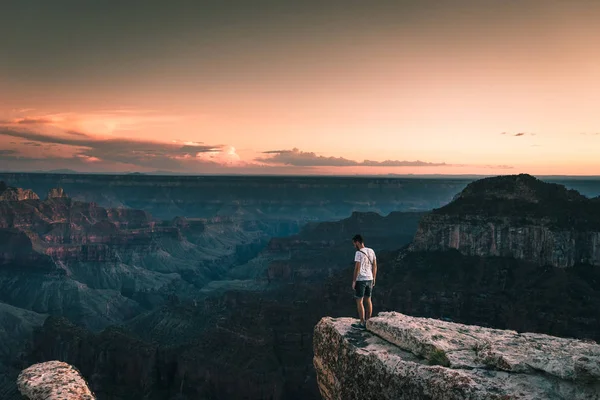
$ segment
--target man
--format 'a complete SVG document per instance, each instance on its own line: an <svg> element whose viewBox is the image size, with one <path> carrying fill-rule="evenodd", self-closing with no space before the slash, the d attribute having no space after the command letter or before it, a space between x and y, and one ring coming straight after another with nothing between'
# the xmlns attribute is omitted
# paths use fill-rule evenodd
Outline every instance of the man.
<svg viewBox="0 0 600 400"><path fill-rule="evenodd" d="M353 327L359 329L366 329L366 321L372 316L372 305L371 298L372 290L375 285L377 270L377 264L375 252L371 248L365 247L363 239L361 235L357 234L352 239L353 244L356 249L355 258L355 265L352 286L360 320L359 324L352 324Z"/></svg>

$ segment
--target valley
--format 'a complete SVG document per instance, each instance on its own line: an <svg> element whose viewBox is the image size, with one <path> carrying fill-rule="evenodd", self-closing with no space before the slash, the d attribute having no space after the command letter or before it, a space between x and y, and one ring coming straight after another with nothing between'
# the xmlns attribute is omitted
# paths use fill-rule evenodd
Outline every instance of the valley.
<svg viewBox="0 0 600 400"><path fill-rule="evenodd" d="M46 189L49 195L43 201L29 194L1 202L0 280L4 318L16 321L4 333L13 352L2 359L7 378L31 363L57 359L78 367L99 399L222 399L235 398L296 399L319 398L312 358L313 327L324 316L353 316L355 312L350 285L353 249L349 238L360 231L377 253L380 273L375 291L375 311L399 311L406 314L498 328L599 340L600 279L593 242L600 229L595 219L600 203L573 191L523 174L473 182L427 182L404 200L401 193L366 185L347 189L351 195L328 198L328 188L316 192L318 182L304 187L285 181L267 187L294 187L280 196L272 192L268 207L261 201L230 201L225 186L212 190L222 214L209 216L200 194L196 212L189 203L175 206L184 216L163 211L165 219L155 217L148 197L148 210L122 207L134 193L133 188L112 205L105 198L114 189L75 195L93 197L105 203L75 200L68 191ZM545 256L548 246L568 249L573 240L581 240L563 257ZM1 386L6 399L15 394L9 378ZM541 233L524 235L531 240L523 247L518 230Z"/></svg>

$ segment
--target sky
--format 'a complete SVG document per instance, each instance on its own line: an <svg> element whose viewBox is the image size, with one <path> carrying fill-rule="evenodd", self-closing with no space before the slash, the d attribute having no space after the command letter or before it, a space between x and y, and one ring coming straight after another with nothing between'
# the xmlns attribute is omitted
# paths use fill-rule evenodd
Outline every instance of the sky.
<svg viewBox="0 0 600 400"><path fill-rule="evenodd" d="M593 0L422 0L368 1L160 0L7 0L0 8L0 170L25 171L68 169L84 172L143 172L164 171L198 174L469 174L600 175L600 2Z"/></svg>

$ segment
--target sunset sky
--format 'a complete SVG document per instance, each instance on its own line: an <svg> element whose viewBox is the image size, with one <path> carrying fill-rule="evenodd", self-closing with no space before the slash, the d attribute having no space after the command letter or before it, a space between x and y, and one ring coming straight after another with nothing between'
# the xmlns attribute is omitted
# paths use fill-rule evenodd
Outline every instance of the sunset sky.
<svg viewBox="0 0 600 400"><path fill-rule="evenodd" d="M324 174L471 174L600 175L600 2L596 0L489 0L303 1L95 0L9 0L0 5L0 170L23 171L65 169L87 172L171 171L181 173Z"/></svg>

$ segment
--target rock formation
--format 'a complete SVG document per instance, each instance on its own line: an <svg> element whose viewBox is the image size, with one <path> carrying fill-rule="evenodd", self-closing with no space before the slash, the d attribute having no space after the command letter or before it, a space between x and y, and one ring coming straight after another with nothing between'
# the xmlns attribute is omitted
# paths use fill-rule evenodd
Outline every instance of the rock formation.
<svg viewBox="0 0 600 400"><path fill-rule="evenodd" d="M27 400L95 400L94 394L90 391L85 381L78 371L70 365L59 361L51 361L33 365L22 371L18 378L17 384L20 392Z"/></svg>
<svg viewBox="0 0 600 400"><path fill-rule="evenodd" d="M66 198L68 197L64 190L62 188L58 187L59 188L53 188L49 190L47 195L47 199L58 198Z"/></svg>
<svg viewBox="0 0 600 400"><path fill-rule="evenodd" d="M551 265L557 267L570 267L580 262L600 266L600 203L584 196L573 190L567 190L564 186L543 182L529 175L522 174L484 179L471 183L449 204L432 212L422 220L410 249L417 251L433 251L455 249L466 255L512 257L542 265Z"/></svg>
<svg viewBox="0 0 600 400"><path fill-rule="evenodd" d="M0 201L0 301L37 312L65 316L94 330L101 329L111 323L118 323L155 305L156 301L147 298L155 298L175 292L180 296L223 276L231 265L253 257L268 240L268 235L258 226L224 218L220 220L178 218L173 221L156 221L146 211L124 208L105 208L93 203L83 202L66 197L61 190L53 190L46 200L32 199L24 201Z"/></svg>
<svg viewBox="0 0 600 400"><path fill-rule="evenodd" d="M350 318L323 318L315 328L314 341L314 362L321 396L326 400L378 399L411 400L517 399L524 400L550 399L579 400L600 400L600 346L594 343L530 333L521 333L446 322L433 319L416 318L397 313L382 313L368 321L366 332L352 329L350 324L357 321Z"/></svg>
<svg viewBox="0 0 600 400"><path fill-rule="evenodd" d="M40 199L32 190L12 187L7 186L4 182L0 181L0 201L14 201L31 200Z"/></svg>

